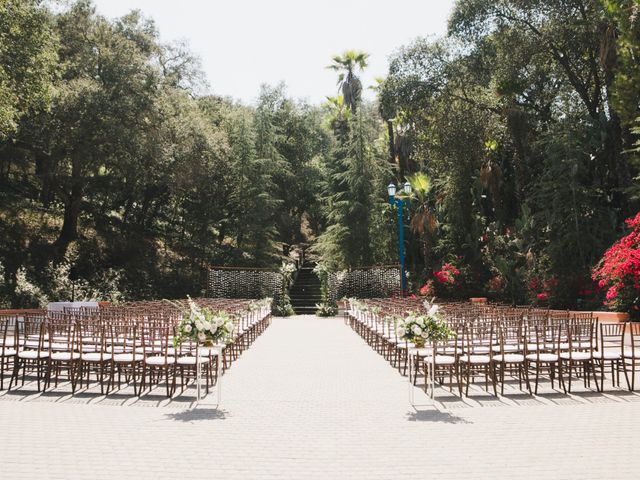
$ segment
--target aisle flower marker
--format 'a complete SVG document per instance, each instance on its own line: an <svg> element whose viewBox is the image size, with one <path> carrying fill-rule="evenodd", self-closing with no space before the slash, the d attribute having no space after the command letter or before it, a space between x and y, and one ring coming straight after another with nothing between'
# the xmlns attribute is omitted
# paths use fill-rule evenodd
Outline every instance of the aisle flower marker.
<svg viewBox="0 0 640 480"><path fill-rule="evenodd" d="M448 340L456 335L450 330L439 311L439 306L433 302L425 301L423 305L427 313L423 314L412 312L407 316L399 321L396 330L398 337L412 343L419 348L423 348L427 340L433 344Z"/></svg>
<svg viewBox="0 0 640 480"><path fill-rule="evenodd" d="M176 336L173 338L174 347L179 345L185 341L190 340L205 346L211 346L222 343L227 344L232 342L235 328L234 320L234 316L223 311L213 311L207 308L198 306L191 298L188 298L188 309L184 309L182 305L174 303L175 306L182 310L183 318L178 327Z"/></svg>

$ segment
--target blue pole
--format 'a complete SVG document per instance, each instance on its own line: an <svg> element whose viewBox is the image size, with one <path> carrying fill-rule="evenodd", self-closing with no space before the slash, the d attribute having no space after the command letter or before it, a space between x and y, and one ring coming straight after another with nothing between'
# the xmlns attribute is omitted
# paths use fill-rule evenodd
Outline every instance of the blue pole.
<svg viewBox="0 0 640 480"><path fill-rule="evenodd" d="M402 199L397 199L393 196L389 196L389 202L391 205L395 205L398 209L399 244L399 255L401 270L401 279L402 297L406 293L407 287L405 264L404 234L403 210L405 203Z"/></svg>
<svg viewBox="0 0 640 480"><path fill-rule="evenodd" d="M407 289L406 280L405 259L404 236L404 226L403 215L404 201L400 199L396 200L398 208L398 216L399 238L399 254L401 270L401 277L402 295L403 297Z"/></svg>

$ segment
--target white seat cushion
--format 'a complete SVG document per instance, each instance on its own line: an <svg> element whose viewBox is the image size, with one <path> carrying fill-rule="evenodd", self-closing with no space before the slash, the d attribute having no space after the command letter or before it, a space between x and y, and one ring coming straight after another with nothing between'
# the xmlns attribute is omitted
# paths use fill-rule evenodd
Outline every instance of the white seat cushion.
<svg viewBox="0 0 640 480"><path fill-rule="evenodd" d="M30 350L25 350L18 353L18 357L24 359L28 359L47 358L48 356L48 352L46 351Z"/></svg>
<svg viewBox="0 0 640 480"><path fill-rule="evenodd" d="M170 365L175 363L175 357L171 357L171 356L165 358L164 356L151 356L145 358L145 363L149 365L155 365L153 366L164 365Z"/></svg>
<svg viewBox="0 0 640 480"><path fill-rule="evenodd" d="M584 361L591 360L592 356L590 352L579 352L574 351L570 352L564 352L559 355L564 360Z"/></svg>
<svg viewBox="0 0 640 480"><path fill-rule="evenodd" d="M198 351L200 356L205 356L203 357L212 356L218 356L219 352L219 350L213 347L199 347Z"/></svg>
<svg viewBox="0 0 640 480"><path fill-rule="evenodd" d="M4 351L0 350L0 355L7 356L12 356L16 355L17 351L15 349L11 348L5 348Z"/></svg>
<svg viewBox="0 0 640 480"><path fill-rule="evenodd" d="M194 356L185 356L181 357L178 357L177 362L178 365L195 365L196 363L196 357ZM209 362L209 359L205 356L200 356L200 362L201 364L205 364Z"/></svg>
<svg viewBox="0 0 640 480"><path fill-rule="evenodd" d="M619 349L614 350L612 349L606 349L603 351L594 351L593 353L593 357L597 359L613 360L622 358L621 357L621 353Z"/></svg>
<svg viewBox="0 0 640 480"><path fill-rule="evenodd" d="M116 362L125 363L129 363L134 361L134 355L131 353L122 353L118 354L113 355L113 361ZM139 355L135 357L135 361L141 361L143 357Z"/></svg>
<svg viewBox="0 0 640 480"><path fill-rule="evenodd" d="M523 363L525 358L524 355L512 353L508 353L504 355L496 355L492 357L494 361L508 363Z"/></svg>
<svg viewBox="0 0 640 480"><path fill-rule="evenodd" d="M436 355L435 360L436 365L451 365L455 364L455 357L447 355ZM426 364L430 364L433 362L433 358L434 357L430 356L424 359L424 363Z"/></svg>
<svg viewBox="0 0 640 480"><path fill-rule="evenodd" d="M80 358L80 354L76 352L56 352L51 354L51 359L55 361L65 361L76 360Z"/></svg>
<svg viewBox="0 0 640 480"><path fill-rule="evenodd" d="M625 347L624 353L624 357L627 358L636 358L640 359L640 348L636 348L635 350L635 354L634 356L634 351L632 347Z"/></svg>
<svg viewBox="0 0 640 480"><path fill-rule="evenodd" d="M433 350L430 348L421 348L416 351L416 354L419 356L424 357L432 355Z"/></svg>
<svg viewBox="0 0 640 480"><path fill-rule="evenodd" d="M488 355L464 355L460 357L461 361L466 363L479 364L486 364L490 363L491 359Z"/></svg>
<svg viewBox="0 0 640 480"><path fill-rule="evenodd" d="M91 362L100 362L101 360L105 361L109 361L111 359L111 355L106 353L102 354L98 352L92 353L94 352L90 353L83 353L83 360Z"/></svg>
<svg viewBox="0 0 640 480"><path fill-rule="evenodd" d="M526 357L527 360L531 361L552 362L558 361L559 359L558 355L549 353L543 353L537 354L533 353L535 354L528 354Z"/></svg>
<svg viewBox="0 0 640 480"><path fill-rule="evenodd" d="M506 344L505 343L503 351L507 353L511 353L519 351L520 349L519 345L513 344ZM500 353L502 351L500 346L499 345L495 345L492 347L492 351L496 353Z"/></svg>
<svg viewBox="0 0 640 480"><path fill-rule="evenodd" d="M488 346L477 346L471 345L471 349L474 353L474 355L481 355L488 354L491 352L491 348Z"/></svg>

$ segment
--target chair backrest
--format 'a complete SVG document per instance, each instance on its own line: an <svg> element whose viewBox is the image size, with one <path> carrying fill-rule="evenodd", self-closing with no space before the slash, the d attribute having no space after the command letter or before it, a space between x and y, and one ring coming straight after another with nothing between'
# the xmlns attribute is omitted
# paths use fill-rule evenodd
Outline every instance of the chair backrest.
<svg viewBox="0 0 640 480"><path fill-rule="evenodd" d="M142 346L145 357L152 356L164 356L165 360L169 355L169 348L174 346L170 342L174 328L163 324L162 322L148 322L142 324L140 328L142 340Z"/></svg>
<svg viewBox="0 0 640 480"><path fill-rule="evenodd" d="M492 331L491 327L485 324L469 324L465 326L463 336L463 348L467 354L485 354L489 353L492 342Z"/></svg>
<svg viewBox="0 0 640 480"><path fill-rule="evenodd" d="M17 322L16 327L16 338L19 338L20 347L25 350L43 350L45 347L45 337L47 329L47 320L45 316L41 315L25 315L21 322Z"/></svg>
<svg viewBox="0 0 640 480"><path fill-rule="evenodd" d="M108 352L113 355L118 354L132 354L134 362L136 358L143 355L137 350L143 345L139 333L138 324L133 322L111 322L105 325L105 347Z"/></svg>
<svg viewBox="0 0 640 480"><path fill-rule="evenodd" d="M640 356L640 332L638 329L638 324L634 322L627 321L624 327L623 344L623 348L625 347L630 348L632 352L633 358Z"/></svg>
<svg viewBox="0 0 640 480"><path fill-rule="evenodd" d="M573 322L569 323L566 327L567 337L569 345L569 349L575 351L593 352L596 338L596 324L591 318L590 320Z"/></svg>
<svg viewBox="0 0 640 480"><path fill-rule="evenodd" d="M77 322L68 320L54 321L50 319L46 322L47 330L48 347L50 352L57 351L71 352L80 351L80 329Z"/></svg>
<svg viewBox="0 0 640 480"><path fill-rule="evenodd" d="M10 316L2 315L0 318L0 359L4 358L6 350L10 348L13 349L16 344L15 332L17 320L16 316Z"/></svg>
<svg viewBox="0 0 640 480"><path fill-rule="evenodd" d="M607 349L614 350L612 349L622 350L624 343L623 341L624 337L625 323L600 323L597 330L598 341L597 342L597 347L599 351L603 352Z"/></svg>
<svg viewBox="0 0 640 480"><path fill-rule="evenodd" d="M543 353L551 352L554 353L560 353L562 340L565 336L565 325L556 322L548 324L537 323L532 326L528 326L529 331L526 336L529 343L533 338L534 340L535 349L531 349L527 346L527 352L535 354L538 358ZM533 336L531 333L533 330Z"/></svg>

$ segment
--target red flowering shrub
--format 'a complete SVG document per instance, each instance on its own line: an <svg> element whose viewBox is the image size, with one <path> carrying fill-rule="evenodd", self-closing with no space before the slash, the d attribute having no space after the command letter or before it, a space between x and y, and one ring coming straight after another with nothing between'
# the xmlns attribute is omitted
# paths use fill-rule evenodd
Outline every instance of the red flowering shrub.
<svg viewBox="0 0 640 480"><path fill-rule="evenodd" d="M434 272L434 276L437 281L441 284L446 285L454 285L456 282L454 278L460 275L460 271L456 267L450 263L445 263L439 271Z"/></svg>
<svg viewBox="0 0 640 480"><path fill-rule="evenodd" d="M598 282L598 287L606 290L606 296L605 305L612 309L634 313L640 309L640 212L633 218L627 219L626 223L631 232L626 236L622 238L608 249L598 264L593 270L593 279Z"/></svg>
<svg viewBox="0 0 640 480"><path fill-rule="evenodd" d="M553 277L545 279L535 276L528 281L527 286L530 298L535 302L542 304L546 304L554 293L560 283L557 278Z"/></svg>

